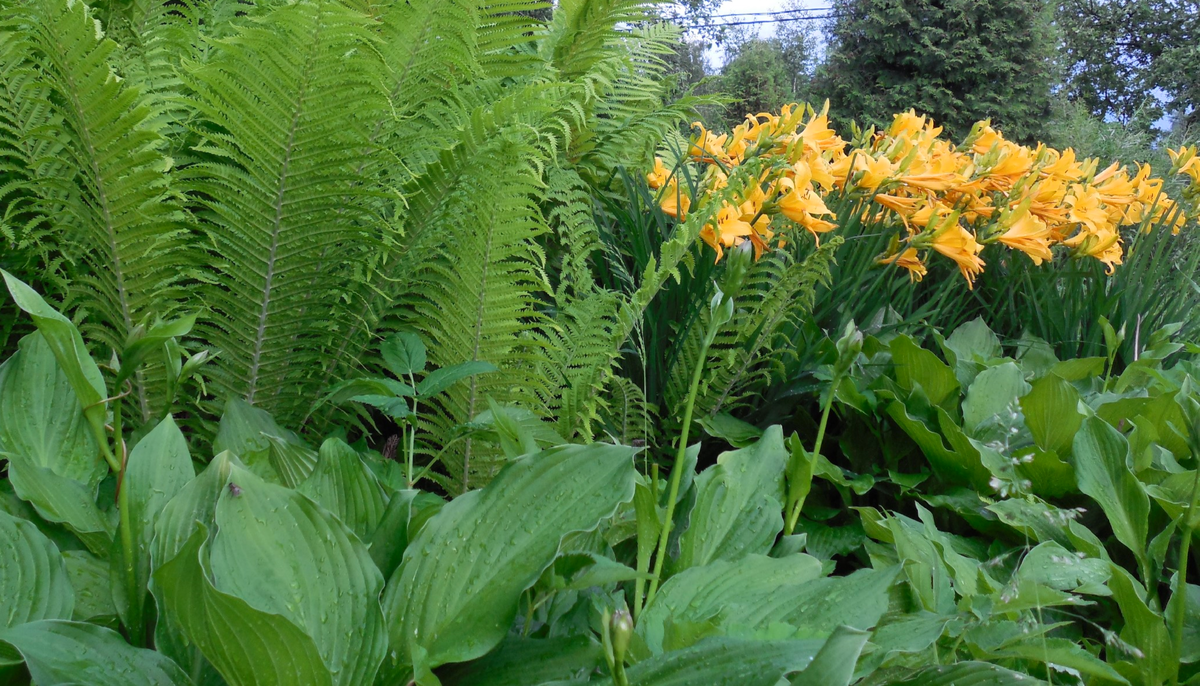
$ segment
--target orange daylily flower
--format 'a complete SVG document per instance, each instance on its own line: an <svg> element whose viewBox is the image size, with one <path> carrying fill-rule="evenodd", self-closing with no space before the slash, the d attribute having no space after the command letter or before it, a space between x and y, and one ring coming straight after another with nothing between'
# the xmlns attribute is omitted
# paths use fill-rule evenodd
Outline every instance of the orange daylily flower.
<svg viewBox="0 0 1200 686"><path fill-rule="evenodd" d="M957 264L970 289L973 289L974 278L983 271L986 263L977 256L982 250L984 246L978 244L974 236L956 223L954 223L939 231L932 240L931 247L941 254L954 260Z"/></svg>

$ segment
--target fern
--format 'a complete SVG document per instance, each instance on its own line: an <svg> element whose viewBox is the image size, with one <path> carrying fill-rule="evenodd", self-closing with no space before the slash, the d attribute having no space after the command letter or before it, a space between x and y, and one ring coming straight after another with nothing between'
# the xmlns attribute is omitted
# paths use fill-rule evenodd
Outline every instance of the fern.
<svg viewBox="0 0 1200 686"><path fill-rule="evenodd" d="M5 16L4 27L26 37L26 54L42 85L22 92L19 96L35 98L34 103L14 103L15 108L37 108L45 119L31 132L47 150L56 150L60 160L52 172L41 159L30 168L39 170L37 189L42 213L62 232L58 252L72 262L65 298L79 319L86 315L88 337L115 351L121 350L131 329L153 316L167 316L177 308L189 261L183 212L169 182L170 159L163 154L164 140L139 89L122 82L110 68L117 45L103 37L99 26L83 3L39 0L12 8ZM138 383L143 415L147 410L146 388Z"/></svg>
<svg viewBox="0 0 1200 686"><path fill-rule="evenodd" d="M307 0L277 9L238 29L235 35L217 44L207 64L191 67L183 78L193 93L189 101L201 117L192 127L202 139L193 149L204 158L185 169L190 191L205 209L202 216L218 266L215 283L205 291L213 312L204 332L221 351L222 361L213 380L222 395L270 405L280 416L292 416L319 390L308 377L310 369L348 330L343 299L368 258L380 231L363 207L373 192L354 171L367 144L368 124L382 112L382 97L376 85L371 34L364 16L330 0Z"/></svg>
<svg viewBox="0 0 1200 686"><path fill-rule="evenodd" d="M705 361L705 372L697 395L696 410L699 415L735 410L746 399L766 386L770 379L773 360L765 357L767 353L781 348L781 333L811 311L816 288L828 283L830 266L841 240L831 239L799 263L786 251L775 251L758 262L747 277L747 282L735 300L737 308L734 316L718 333ZM684 401L700 348L700 341L710 313L704 310L705 325L691 328L693 333L680 342L680 349L670 375L665 395L670 408L678 407Z"/></svg>

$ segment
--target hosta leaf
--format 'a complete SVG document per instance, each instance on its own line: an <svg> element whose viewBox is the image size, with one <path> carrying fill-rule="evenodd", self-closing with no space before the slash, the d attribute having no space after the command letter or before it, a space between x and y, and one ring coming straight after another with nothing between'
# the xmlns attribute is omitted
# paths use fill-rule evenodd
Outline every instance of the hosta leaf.
<svg viewBox="0 0 1200 686"><path fill-rule="evenodd" d="M325 441L320 448L318 461L313 473L296 489L334 514L364 542L377 527L387 505L379 483L354 449L339 439L332 438Z"/></svg>
<svg viewBox="0 0 1200 686"><path fill-rule="evenodd" d="M420 527L429 517L443 506L445 501L433 494L411 489L394 492L381 517L378 525L367 540L372 558L384 577L388 579L402 561L402 557L411 537L415 536Z"/></svg>
<svg viewBox="0 0 1200 686"><path fill-rule="evenodd" d="M1128 680L1103 661L1068 639L1040 637L1035 639L1013 644L992 652L989 658L1016 658L1052 664L1071 669L1083 675L1121 684L1129 684Z"/></svg>
<svg viewBox="0 0 1200 686"><path fill-rule="evenodd" d="M473 661L439 670L439 676L444 686L528 686L567 679L582 673L590 672L604 661L602 648L594 639L584 636L561 636L545 639L507 638L488 655Z"/></svg>
<svg viewBox="0 0 1200 686"><path fill-rule="evenodd" d="M94 552L100 555L108 555L115 524L96 504L96 488L59 475L50 469L32 464L23 457L13 455L9 459L9 480L16 494L22 499L32 504L39 515L49 521L64 524L72 531Z"/></svg>
<svg viewBox="0 0 1200 686"><path fill-rule="evenodd" d="M90 624L60 620L42 620L0 631L0 641L12 645L23 657L34 682L42 686L85 684L91 686L186 686L192 683L175 662L154 651L132 647L116 631Z"/></svg>
<svg viewBox="0 0 1200 686"><path fill-rule="evenodd" d="M285 443L307 448L302 440L294 433L279 426L269 413L235 397L227 402L213 445L213 454L227 450L233 453L250 469L263 478L281 483L285 477L271 464L270 437L282 439ZM294 483L299 483L311 470L311 464L315 464L314 458L306 470L304 461L297 462L297 475L289 475L289 480L301 477ZM282 455L289 465L299 455L285 450Z"/></svg>
<svg viewBox="0 0 1200 686"><path fill-rule="evenodd" d="M1030 386L1024 381L1022 371L1012 361L986 369L977 376L969 388L962 405L963 417L963 427L968 434L975 435L976 429L986 420L1008 414L1019 410L1018 398L1029 392Z"/></svg>
<svg viewBox="0 0 1200 686"><path fill-rule="evenodd" d="M902 388L911 391L915 385L921 386L932 405L940 405L959 390L959 383L953 371L931 352L919 347L909 336L898 336L890 344L893 362L895 366L896 379Z"/></svg>
<svg viewBox="0 0 1200 686"><path fill-rule="evenodd" d="M1149 499L1142 485L1127 466L1128 444L1124 436L1106 422L1096 417L1088 417L1075 437L1073 443L1073 464L1079 489L1098 503L1105 514L1118 540L1131 550L1137 559L1144 560L1148 533Z"/></svg>
<svg viewBox="0 0 1200 686"><path fill-rule="evenodd" d="M174 622L178 623L187 637L215 667L231 686L254 686L258 684L302 684L316 686L331 686L333 682L312 639L284 617L255 609L238 597L217 590L211 582L203 560L208 529L200 525L171 561L156 570L154 576L156 597Z"/></svg>
<svg viewBox="0 0 1200 686"><path fill-rule="evenodd" d="M870 635L868 632L839 625L827 640L808 667L790 680L791 686L849 686L854 674L857 661Z"/></svg>
<svg viewBox="0 0 1200 686"><path fill-rule="evenodd" d="M1078 412L1079 395L1075 388L1060 376L1050 374L1035 381L1030 392L1020 399L1025 421L1038 447L1064 456L1070 451L1074 437L1084 419Z"/></svg>
<svg viewBox="0 0 1200 686"><path fill-rule="evenodd" d="M266 435L269 444L268 453L268 459L272 468L282 484L290 488L295 488L307 478L315 468L318 457L317 451L311 449L305 445L299 444L277 436Z"/></svg>
<svg viewBox="0 0 1200 686"><path fill-rule="evenodd" d="M0 270L15 303L32 318L75 393L95 431L102 427L106 410L101 402L107 395L101 372L88 352L79 332L69 320L49 305L31 288L7 272Z"/></svg>
<svg viewBox="0 0 1200 686"><path fill-rule="evenodd" d="M680 570L722 559L735 560L751 553L766 554L771 548L777 535L783 529L784 475L791 453L784 447L782 430L778 425L770 427L757 442L748 447L721 454L716 465L707 469L696 478L697 500L691 512L690 523L680 539L680 554L675 567Z"/></svg>
<svg viewBox="0 0 1200 686"><path fill-rule="evenodd" d="M762 641L715 637L705 639L685 649L668 652L640 662L627 670L629 683L641 686L694 686L701 683L707 686L774 686L784 675L806 668L825 641L818 640Z"/></svg>
<svg viewBox="0 0 1200 686"><path fill-rule="evenodd" d="M91 621L102 625L109 619L115 623L117 613L114 603L110 563L85 551L73 550L62 553L71 586L74 590L75 604L71 618L80 621Z"/></svg>
<svg viewBox="0 0 1200 686"><path fill-rule="evenodd" d="M446 663L470 660L488 653L505 636L516 612L521 592L533 584L556 556L561 538L568 532L590 530L634 495L633 448L599 443L584 446L565 446L548 449L508 464L487 487L452 500L425 524L405 553L403 563L390 580L384 598L392 649L418 663L418 673Z"/></svg>
<svg viewBox="0 0 1200 686"><path fill-rule="evenodd" d="M873 627L888 608L888 591L897 576L897 568L858 571L846 577L815 578L819 572L813 568L815 560L802 554L777 559L753 556L732 563L721 561L687 571L669 580L639 618L638 630L652 651L662 650L666 636L666 625L670 622L702 622L717 618L720 631L765 629L778 624L788 625L802 636L825 636L842 624L862 629Z"/></svg>
<svg viewBox="0 0 1200 686"><path fill-rule="evenodd" d="M154 525L166 504L194 478L194 472L186 440L169 414L156 427L140 440L129 454L123 487L127 489L129 519L133 527L133 596L126 598L128 607L124 617L127 626L134 622L144 622L143 613L148 580L151 570L150 549L154 536Z"/></svg>
<svg viewBox="0 0 1200 686"><path fill-rule="evenodd" d="M386 650L386 636L378 598L384 582L363 544L345 526L313 502L292 490L265 482L245 468L231 466L229 487L221 491L215 513L217 532L211 544L210 564L216 589L235 596L259 611L281 615L311 636L321 658L333 676L333 685L370 684Z"/></svg>
<svg viewBox="0 0 1200 686"><path fill-rule="evenodd" d="M70 619L75 602L74 594L64 561L57 547L30 522L0 512L0 588L0 627L11 627L40 619Z"/></svg>
<svg viewBox="0 0 1200 686"><path fill-rule="evenodd" d="M50 469L58 475L93 487L108 471L72 386L42 334L36 332L21 339L16 353L0 366L0 456L19 455L31 464Z"/></svg>
<svg viewBox="0 0 1200 686"><path fill-rule="evenodd" d="M953 665L928 667L915 671L906 670L903 676L888 677L881 675L863 682L872 686L1037 686L1045 683L1026 674L1012 671L999 666L981 662L962 662Z"/></svg>

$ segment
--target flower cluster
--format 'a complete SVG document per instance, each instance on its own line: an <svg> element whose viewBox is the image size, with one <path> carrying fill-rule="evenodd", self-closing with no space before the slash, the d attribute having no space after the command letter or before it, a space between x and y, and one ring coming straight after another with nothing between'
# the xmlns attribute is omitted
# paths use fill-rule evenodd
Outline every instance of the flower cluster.
<svg viewBox="0 0 1200 686"><path fill-rule="evenodd" d="M721 203L700 235L722 258L723 250L750 240L757 256L794 225L816 236L837 229L839 219L829 205L844 213L843 221L853 218L898 231L891 249L877 261L905 268L916 281L926 275L925 255L933 252L954 260L970 287L987 264L979 257L985 246L995 243L1024 253L1036 264L1054 259L1053 246L1064 246L1073 256L1094 258L1105 264L1110 274L1124 259L1122 228L1138 227L1146 232L1159 225L1178 233L1189 219L1182 206L1163 192L1163 179L1151 177L1149 164L1131 170L1116 163L1100 171L1098 159L1078 159L1072 149L1059 151L1042 144L1032 148L1007 140L986 121L977 123L963 143L957 145L941 137L942 128L912 111L897 115L886 132L866 131L851 145L830 129L826 113L804 106L785 106L780 113L751 115L730 133L717 136L700 125L686 158L700 169L693 184L679 184L678 175L659 159L648 179L664 212L682 220L693 205L716 201ZM1191 177L1192 184L1182 197L1194 207L1200 204L1200 159L1194 147L1171 151L1174 171ZM762 172L738 198L722 192L732 173L749 159L763 159Z"/></svg>

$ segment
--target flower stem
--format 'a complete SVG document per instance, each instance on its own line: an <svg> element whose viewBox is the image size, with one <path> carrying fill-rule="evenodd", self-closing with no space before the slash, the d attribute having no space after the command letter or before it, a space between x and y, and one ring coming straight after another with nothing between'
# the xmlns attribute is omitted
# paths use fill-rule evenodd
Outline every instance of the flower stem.
<svg viewBox="0 0 1200 686"><path fill-rule="evenodd" d="M827 426L829 415L832 407L834 390L840 379L835 376L829 395L824 404L812 453L814 461L819 458ZM784 535L792 535L804 502L803 498L798 498L791 505L791 509L788 514ZM794 474L793 478L800 478Z"/></svg>
<svg viewBox="0 0 1200 686"><path fill-rule="evenodd" d="M672 527L673 517L685 461L690 426L699 383L702 375L712 337L707 336L701 348L691 382L686 402L677 450L671 473L667 499L666 511L655 559L654 566L646 599L647 604L653 600L657 590Z"/></svg>

